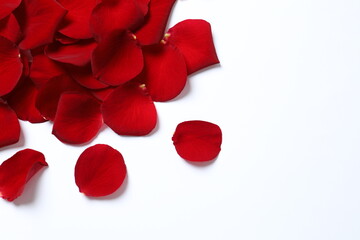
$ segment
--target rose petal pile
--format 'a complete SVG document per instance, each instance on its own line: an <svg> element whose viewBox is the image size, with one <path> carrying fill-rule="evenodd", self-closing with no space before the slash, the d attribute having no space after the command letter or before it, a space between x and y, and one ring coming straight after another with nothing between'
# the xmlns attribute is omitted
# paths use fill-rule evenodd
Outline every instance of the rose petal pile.
<svg viewBox="0 0 360 240"><path fill-rule="evenodd" d="M166 31L167 21L176 0L1 0L0 8L0 147L15 143L19 140L20 128L18 119L35 123L53 121L53 134L62 142L72 144L82 144L91 141L98 133L104 123L119 135L141 136L149 134L157 125L157 114L154 102L170 101L180 94L186 83L188 75L214 64L219 63L213 42L210 24L203 20L184 20Z"/></svg>

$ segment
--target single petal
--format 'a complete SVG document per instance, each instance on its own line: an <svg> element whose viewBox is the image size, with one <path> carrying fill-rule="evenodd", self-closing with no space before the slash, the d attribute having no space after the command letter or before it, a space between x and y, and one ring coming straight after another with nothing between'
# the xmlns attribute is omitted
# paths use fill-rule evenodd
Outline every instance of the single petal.
<svg viewBox="0 0 360 240"><path fill-rule="evenodd" d="M183 122L178 125L172 138L174 144L177 152L181 157L189 161L193 161L200 162L214 160L219 153L221 149L222 138L222 134L221 130L219 126L209 122L196 120L198 121L189 121Z"/></svg>
<svg viewBox="0 0 360 240"><path fill-rule="evenodd" d="M7 94L14 89L20 78L22 74L23 65L20 58L20 54L18 49L14 43L9 40L5 38L0 36L0 96Z"/></svg>
<svg viewBox="0 0 360 240"><path fill-rule="evenodd" d="M72 64L78 66L83 66L90 63L91 57L93 51L97 45L94 40L84 40L68 45L64 45L58 42L55 42L49 45L45 48L45 52L48 57L54 60L59 62Z"/></svg>
<svg viewBox="0 0 360 240"><path fill-rule="evenodd" d="M93 52L92 61L92 69L95 77L104 83L112 86L116 86L124 83L136 77L142 70L144 62L141 48L131 34L124 32L124 33L113 35L101 41Z"/></svg>
<svg viewBox="0 0 360 240"><path fill-rule="evenodd" d="M21 195L24 189L26 183L43 167L48 165L43 154L37 151L30 149L26 149L18 152L10 158L3 162L0 167L0 196L4 199L10 201L14 200Z"/></svg>
<svg viewBox="0 0 360 240"><path fill-rule="evenodd" d="M21 1L22 0L0 0L0 19L2 19L9 15L20 5Z"/></svg>
<svg viewBox="0 0 360 240"><path fill-rule="evenodd" d="M179 50L171 45L158 44L149 46L143 48L144 62L145 63L143 73L138 77L145 83L151 97L155 101L166 101L174 98L179 95L185 86L187 78L187 68L184 59Z"/></svg>
<svg viewBox="0 0 360 240"><path fill-rule="evenodd" d="M92 13L90 21L90 27L93 33L97 39L101 39L115 32L119 31L130 30L134 29L139 26L142 22L146 14L145 9L146 11L145 1L133 0L102 0L102 2L95 7Z"/></svg>
<svg viewBox="0 0 360 240"><path fill-rule="evenodd" d="M24 39L20 42L19 47L22 49L32 49L52 42L54 34L55 33L60 22L63 18L67 12L57 1L53 0L22 0L22 3L16 12L16 16L19 21L21 27L24 34Z"/></svg>
<svg viewBox="0 0 360 240"><path fill-rule="evenodd" d="M80 156L77 161L75 168L75 180L76 184L79 188L79 191L87 196L96 197L106 196L115 192L123 183L127 173L126 166L123 157L120 152L105 144L98 144L86 149Z"/></svg>
<svg viewBox="0 0 360 240"><path fill-rule="evenodd" d="M103 102L107 97L109 95L117 88L114 87L109 87L107 88L95 90L92 90L91 93L94 97L95 96L99 101Z"/></svg>
<svg viewBox="0 0 360 240"><path fill-rule="evenodd" d="M0 36L2 36L6 38L15 43L17 43L21 38L21 34L20 27L18 22L13 14L11 14L5 18L0 20Z"/></svg>
<svg viewBox="0 0 360 240"><path fill-rule="evenodd" d="M97 4L97 0L86 0L88 1L80 0L57 0L68 12L64 18L59 31L63 34L69 37L77 39L85 39L93 37L90 31L90 26L89 22L92 11Z"/></svg>
<svg viewBox="0 0 360 240"><path fill-rule="evenodd" d="M1 103L1 98L0 100L0 133L1 131L0 138L0 147L1 147L13 144L17 142L18 142L20 135L20 124L15 112L6 104L2 102Z"/></svg>
<svg viewBox="0 0 360 240"><path fill-rule="evenodd" d="M219 62L214 45L212 36L211 27L209 23L203 20L186 20L177 24L169 30L165 37L165 40L174 45L180 50L184 57L187 65L188 71L188 75L208 66L219 63Z"/></svg>
<svg viewBox="0 0 360 240"><path fill-rule="evenodd" d="M157 115L155 106L151 98L148 94L144 86L134 82L119 86L105 99L102 106L102 110L104 121L113 131L120 135L125 135L140 136L149 134L155 127L157 122Z"/></svg>
<svg viewBox="0 0 360 240"><path fill-rule="evenodd" d="M145 20L141 27L135 33L136 36L141 45L149 45L159 43L163 36L167 23L170 14L174 4L176 0L152 0L149 5L149 9L148 13L145 18Z"/></svg>
<svg viewBox="0 0 360 240"><path fill-rule="evenodd" d="M70 64L66 66L66 68L68 72L73 78L76 81L81 85L89 89L100 89L107 88L108 86L94 77L92 72L91 63L81 67L72 65L71 65Z"/></svg>
<svg viewBox="0 0 360 240"><path fill-rule="evenodd" d="M66 75L62 75L52 79L47 82L40 88L36 101L36 107L45 118L49 120L54 120L56 113L58 104L61 94L68 91L75 92L82 92L85 90L81 86L76 83L70 76Z"/></svg>

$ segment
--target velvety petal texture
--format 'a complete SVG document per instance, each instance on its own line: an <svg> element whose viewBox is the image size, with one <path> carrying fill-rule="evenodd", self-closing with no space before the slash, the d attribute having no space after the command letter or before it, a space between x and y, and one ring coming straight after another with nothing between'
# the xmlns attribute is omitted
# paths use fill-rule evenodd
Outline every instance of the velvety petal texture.
<svg viewBox="0 0 360 240"><path fill-rule="evenodd" d="M48 165L43 154L37 151L30 149L26 149L18 152L10 158L3 162L0 167L0 197L11 202L21 195L24 189L26 183L43 167Z"/></svg>
<svg viewBox="0 0 360 240"><path fill-rule="evenodd" d="M67 65L66 68L69 74L76 81L81 85L89 89L101 89L109 87L107 86L109 85L105 84L94 77L92 71L91 65L90 63L84 66Z"/></svg>
<svg viewBox="0 0 360 240"><path fill-rule="evenodd" d="M106 196L115 192L123 183L127 173L126 166L123 157L120 152L105 144L98 144L86 149L80 156L75 167L75 181L79 189L79 191L87 196L96 197Z"/></svg>
<svg viewBox="0 0 360 240"><path fill-rule="evenodd" d="M199 162L208 161L215 159L219 153L221 149L222 139L222 134L221 130L219 126L209 122L196 120L194 121L189 121L183 122L178 125L172 138L175 147L177 152L180 156L186 160Z"/></svg>
<svg viewBox="0 0 360 240"><path fill-rule="evenodd" d="M0 98L0 133L1 131L0 138L0 147L1 147L13 144L17 142L18 142L20 135L20 126L19 121L15 112L7 105L3 102L2 102Z"/></svg>
<svg viewBox="0 0 360 240"><path fill-rule="evenodd" d="M207 22L203 20L186 20L177 24L173 27L169 29L168 33L166 35L164 40L176 46L180 50L184 57L187 65L188 70L188 74L194 73L199 70L219 62L214 45L212 36L211 25Z"/></svg>
<svg viewBox="0 0 360 240"><path fill-rule="evenodd" d="M88 142L96 136L102 125L103 121L100 109L100 102L90 95L78 93L63 93L60 98L53 126L53 134L61 141L65 143L76 144L80 144Z"/></svg>
<svg viewBox="0 0 360 240"><path fill-rule="evenodd" d="M157 122L157 114L155 106L151 98L148 94L145 86L137 83L130 83L117 87L105 100L102 106L102 110L104 121L110 128L120 135L125 135L140 136L149 134L155 127Z"/></svg>
<svg viewBox="0 0 360 240"><path fill-rule="evenodd" d="M20 5L21 1L22 0L0 0L0 19L2 19L7 16L11 14L11 12L12 12Z"/></svg>
<svg viewBox="0 0 360 240"><path fill-rule="evenodd" d="M2 36L6 38L15 43L16 43L20 40L21 36L21 34L20 27L14 15L12 14L10 14L10 15L0 21L0 36Z"/></svg>

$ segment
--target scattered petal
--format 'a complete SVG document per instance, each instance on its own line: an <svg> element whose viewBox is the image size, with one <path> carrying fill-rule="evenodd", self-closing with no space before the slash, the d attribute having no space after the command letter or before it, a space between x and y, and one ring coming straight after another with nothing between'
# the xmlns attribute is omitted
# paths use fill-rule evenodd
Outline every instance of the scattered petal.
<svg viewBox="0 0 360 240"><path fill-rule="evenodd" d="M174 144L177 152L181 157L189 161L197 161L195 162L209 161L215 159L219 153L221 149L222 138L222 134L221 130L219 126L209 122L202 121L196 120L198 121L189 121L183 122L178 125L172 138Z"/></svg>
<svg viewBox="0 0 360 240"><path fill-rule="evenodd" d="M2 19L9 15L20 5L21 1L22 0L0 0L0 19Z"/></svg>
<svg viewBox="0 0 360 240"><path fill-rule="evenodd" d="M94 96L100 101L103 102L107 97L109 95L117 88L114 87L110 87L106 88L97 90L92 90L91 93Z"/></svg>
<svg viewBox="0 0 360 240"><path fill-rule="evenodd" d="M4 199L10 201L14 200L21 195L24 189L25 185L39 170L45 166L48 166L42 153L31 149L26 149L18 152L10 158L3 162L0 167L0 196Z"/></svg>
<svg viewBox="0 0 360 240"><path fill-rule="evenodd" d="M79 191L87 196L94 197L100 197L109 195L113 193L121 186L125 179L127 172L125 163L123 157L120 152L105 144L98 144L86 149L80 156L75 167L75 180L76 184L79 188Z"/></svg>
<svg viewBox="0 0 360 240"><path fill-rule="evenodd" d="M15 43L17 43L21 38L21 33L19 24L13 14L11 14L5 18L0 20L0 36L2 36Z"/></svg>
<svg viewBox="0 0 360 240"><path fill-rule="evenodd" d="M1 130L0 139L0 147L1 147L13 144L19 141L20 135L20 124L15 112L7 105L0 100L0 132Z"/></svg>
<svg viewBox="0 0 360 240"><path fill-rule="evenodd" d="M66 68L68 72L73 78L76 81L81 85L89 89L101 89L106 88L109 86L105 84L96 79L93 75L92 71L91 64L87 64L87 65L81 67L73 65L67 65Z"/></svg>

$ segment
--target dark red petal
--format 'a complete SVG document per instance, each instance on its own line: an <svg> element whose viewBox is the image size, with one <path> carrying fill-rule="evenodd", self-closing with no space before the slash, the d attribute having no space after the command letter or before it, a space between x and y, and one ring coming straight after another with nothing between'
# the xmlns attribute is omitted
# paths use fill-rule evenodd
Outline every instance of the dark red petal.
<svg viewBox="0 0 360 240"><path fill-rule="evenodd" d="M62 44L66 45L71 44L76 44L74 43L81 41L78 39L71 38L62 34L58 32L55 35L55 40L61 43Z"/></svg>
<svg viewBox="0 0 360 240"><path fill-rule="evenodd" d="M152 0L149 5L149 10L147 16L145 17L145 21L141 28L135 32L138 41L143 45L149 45L159 43L163 36L166 25L172 8L176 0Z"/></svg>
<svg viewBox="0 0 360 240"><path fill-rule="evenodd" d="M15 44L9 40L5 38L0 36L0 96L7 94L12 91L18 82L22 74L23 65L21 61L19 51Z"/></svg>
<svg viewBox="0 0 360 240"><path fill-rule="evenodd" d="M2 19L9 15L20 5L21 1L22 0L0 0L0 19Z"/></svg>
<svg viewBox="0 0 360 240"><path fill-rule="evenodd" d="M20 124L15 112L7 105L0 100L0 128L1 132L0 137L0 147L1 147L13 144L17 142L18 142L20 135Z"/></svg>
<svg viewBox="0 0 360 240"><path fill-rule="evenodd" d="M102 2L95 7L90 20L90 27L95 36L100 39L118 31L131 30L137 27L143 20L146 13L144 11L146 7L145 6L144 1L140 1L141 4L139 4L138 0L102 0Z"/></svg>
<svg viewBox="0 0 360 240"><path fill-rule="evenodd" d="M114 35L105 39L99 43L96 49L94 50L92 58L92 68L95 77L106 84L116 86L124 83L134 78L142 71L143 65L143 57L141 48L138 45L135 39L129 33L125 32L119 35Z"/></svg>
<svg viewBox="0 0 360 240"><path fill-rule="evenodd" d="M45 166L48 166L42 153L31 149L26 149L18 152L10 158L3 162L0 167L0 196L4 199L10 201L14 200L21 195L24 189L25 185L39 170Z"/></svg>
<svg viewBox="0 0 360 240"><path fill-rule="evenodd" d="M67 75L61 75L50 80L42 86L39 90L38 96L36 100L36 106L40 112L46 119L50 120L54 120L57 109L58 104L61 94L68 91L75 92L80 92L84 91L82 87L77 84L74 80Z"/></svg>
<svg viewBox="0 0 360 240"><path fill-rule="evenodd" d="M22 4L20 6L17 10L16 15L24 34L24 39L20 42L19 47L22 49L32 49L52 42L54 34L57 29L58 25L63 18L67 11L57 2L54 0L22 0Z"/></svg>
<svg viewBox="0 0 360 240"><path fill-rule="evenodd" d="M138 77L145 83L150 95L154 101L166 101L174 98L179 95L185 86L187 78L187 71L185 62L179 50L171 45L158 44L144 47L143 51L145 64L143 73Z"/></svg>
<svg viewBox="0 0 360 240"><path fill-rule="evenodd" d="M20 26L15 17L13 14L10 14L10 15L0 21L0 36L2 36L6 38L15 43L16 43L20 40L21 36Z"/></svg>
<svg viewBox="0 0 360 240"><path fill-rule="evenodd" d="M208 66L215 64L219 62L214 45L212 36L211 27L209 23L203 20L186 20L177 24L169 30L165 40L179 48L185 59L187 66L188 70L188 74L190 74Z"/></svg>
<svg viewBox="0 0 360 240"><path fill-rule="evenodd" d="M123 157L120 152L105 144L98 144L86 149L80 156L75 167L75 180L76 184L79 188L79 191L87 196L96 197L106 196L115 192L123 183L127 173L126 166Z"/></svg>
<svg viewBox="0 0 360 240"><path fill-rule="evenodd" d="M64 45L60 43L56 42L49 45L45 48L45 52L48 57L54 60L59 62L72 64L78 66L83 66L90 63L91 57L93 51L97 45L94 40L83 40L74 44L68 45Z"/></svg>
<svg viewBox="0 0 360 240"><path fill-rule="evenodd" d="M157 115L155 106L149 95L147 94L144 86L137 83L130 83L118 87L104 100L102 107L104 122L119 135L125 135L140 136L149 134L155 127L157 122Z"/></svg>
<svg viewBox="0 0 360 240"><path fill-rule="evenodd" d="M102 125L103 121L100 109L100 103L93 97L91 95L75 93L63 93L60 98L54 122L52 133L61 141L65 143L76 144L80 144L88 142L96 136Z"/></svg>
<svg viewBox="0 0 360 240"><path fill-rule="evenodd" d="M199 162L204 161L209 161L215 159L219 153L221 149L222 137L222 133L220 127L212 123L203 121L187 121L181 123L178 125L172 138L174 144L177 152L181 157L189 161L195 161Z"/></svg>
<svg viewBox="0 0 360 240"><path fill-rule="evenodd" d="M96 79L93 75L92 71L91 64L89 64L82 67L80 67L72 65L67 65L66 67L68 71L68 72L74 79L76 81L81 85L89 89L101 89L106 88L109 86L105 84Z"/></svg>
<svg viewBox="0 0 360 240"><path fill-rule="evenodd" d="M85 39L93 37L90 31L90 27L89 22L92 11L97 4L97 0L57 0L64 8L68 10L68 12L64 18L63 23L59 31L63 34L69 37L77 39Z"/></svg>
<svg viewBox="0 0 360 240"><path fill-rule="evenodd" d="M19 119L33 123L40 123L46 121L35 106L35 102L38 94L38 90L30 79L24 79L7 97L7 101L10 106L16 113Z"/></svg>
<svg viewBox="0 0 360 240"><path fill-rule="evenodd" d="M114 87L108 87L108 88L96 90L92 90L91 93L94 96L100 101L103 102L107 97L107 96L111 94L115 89Z"/></svg>

